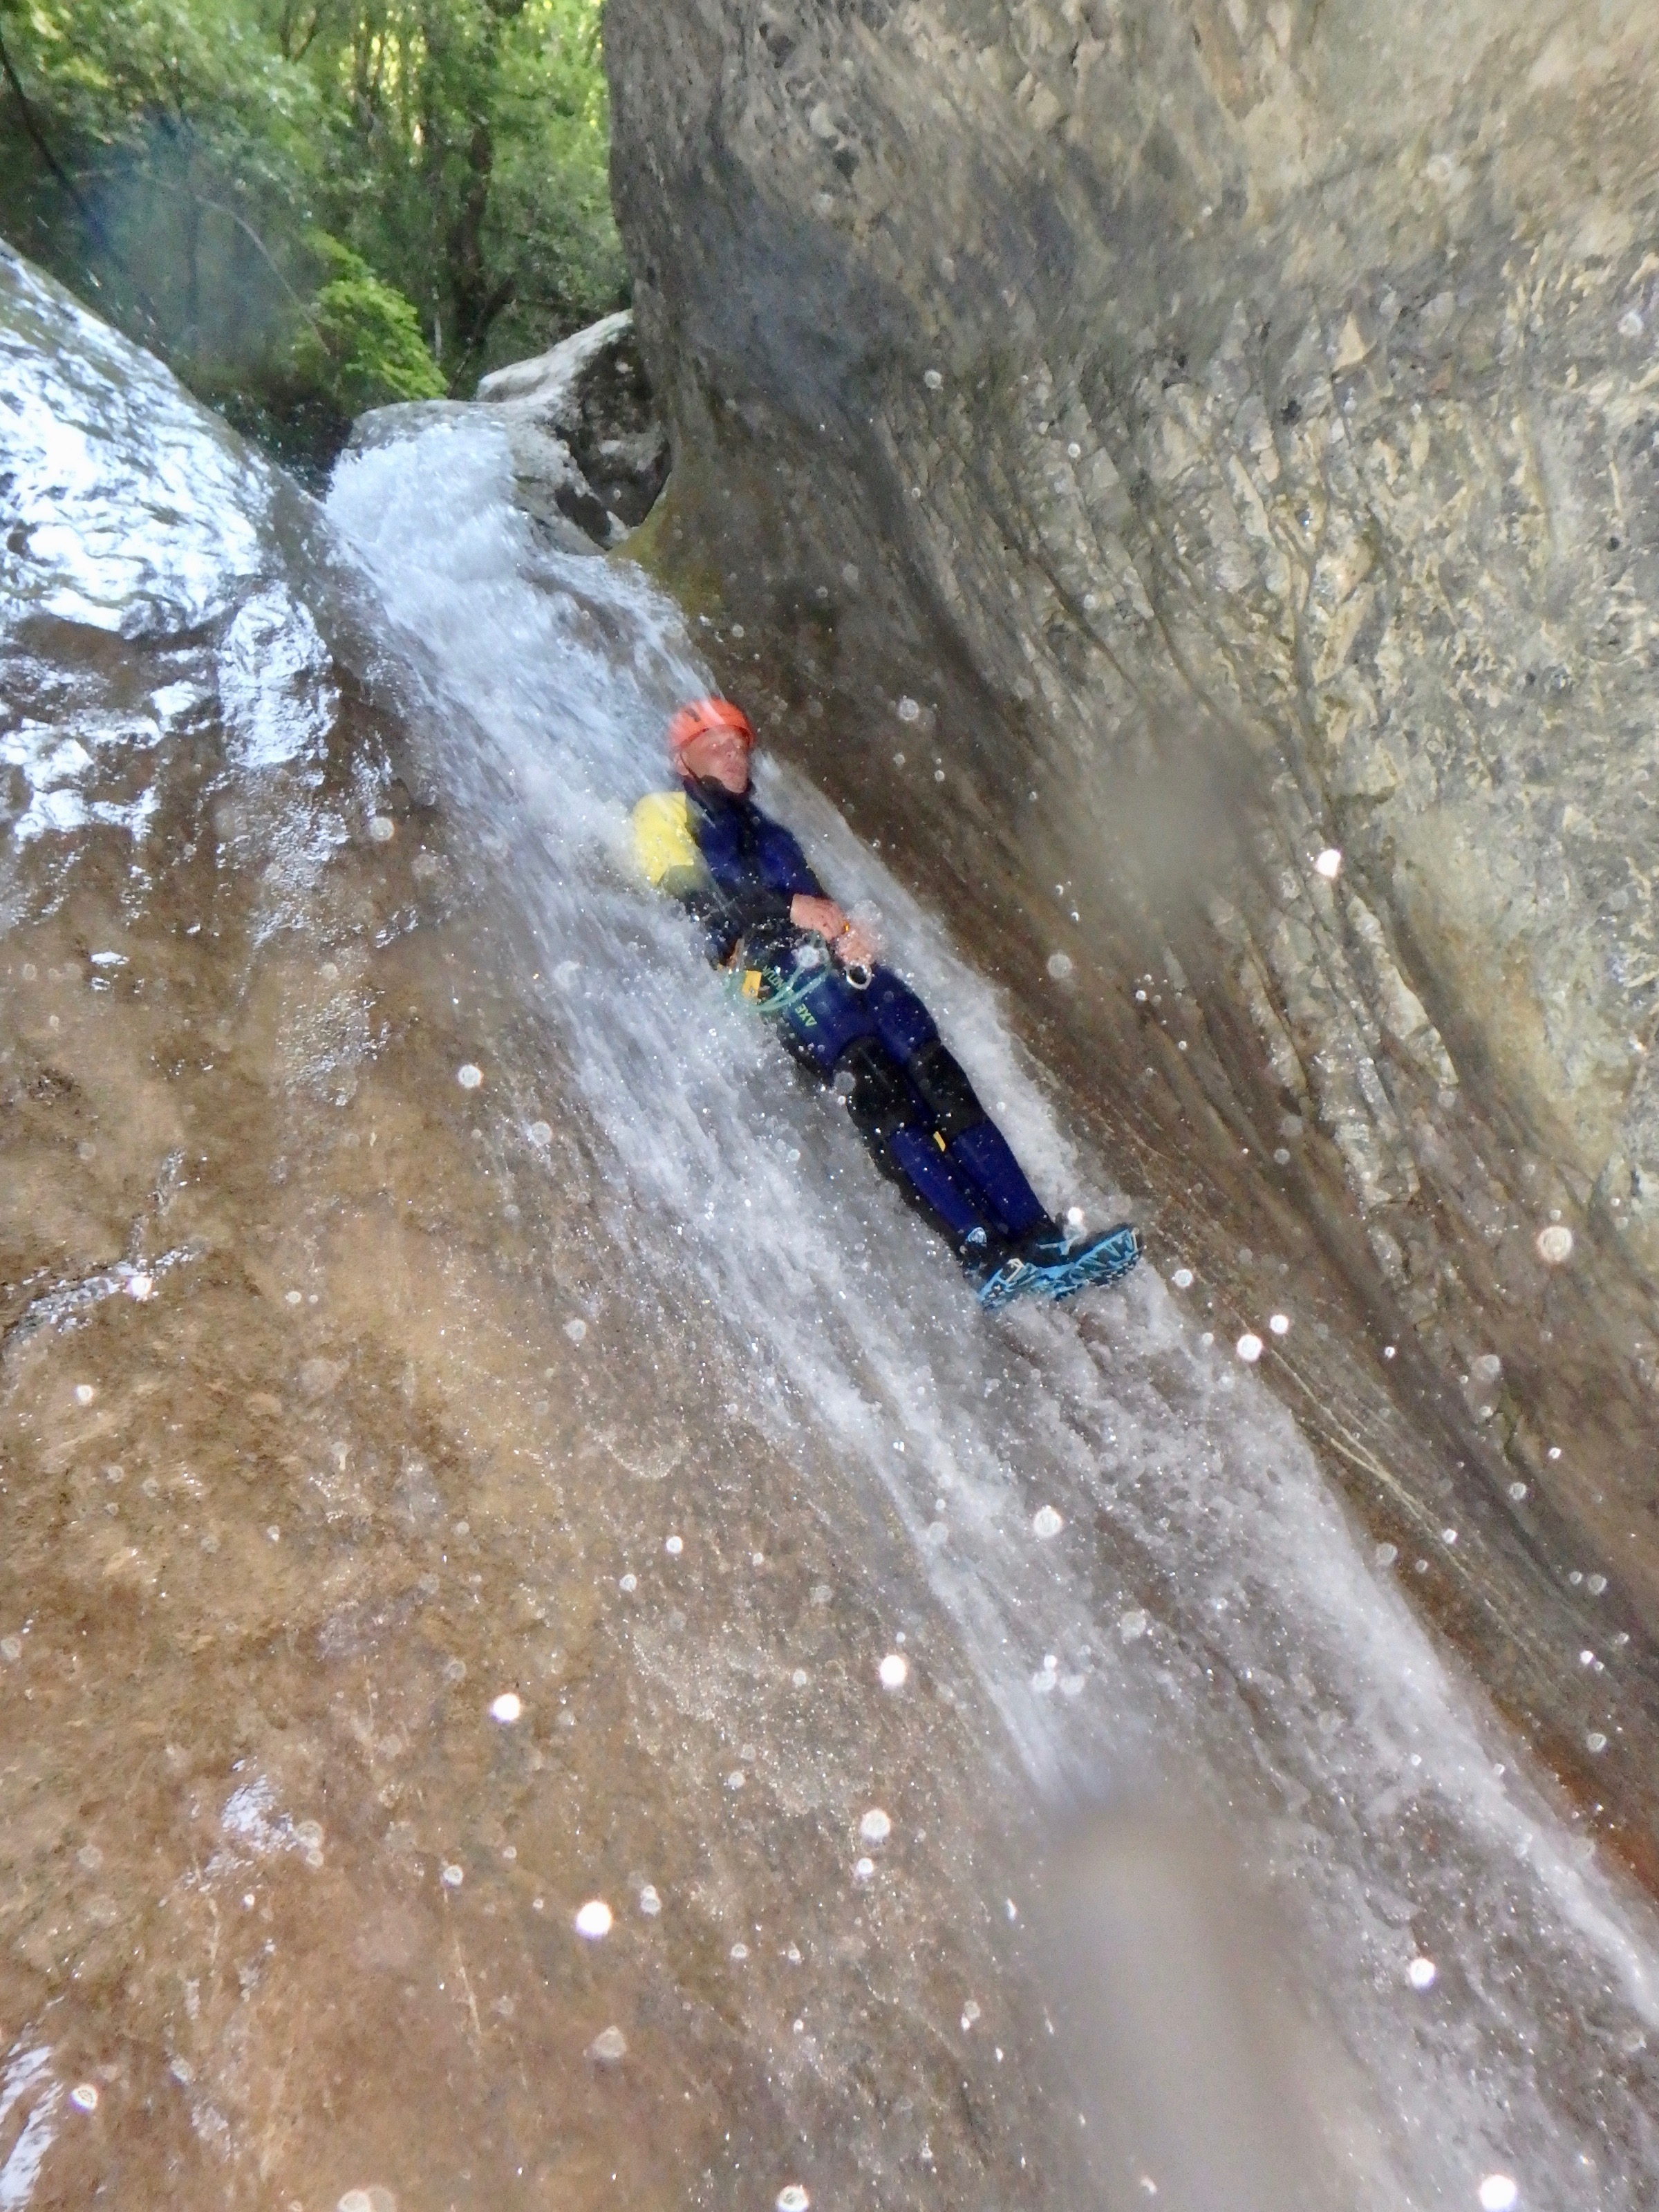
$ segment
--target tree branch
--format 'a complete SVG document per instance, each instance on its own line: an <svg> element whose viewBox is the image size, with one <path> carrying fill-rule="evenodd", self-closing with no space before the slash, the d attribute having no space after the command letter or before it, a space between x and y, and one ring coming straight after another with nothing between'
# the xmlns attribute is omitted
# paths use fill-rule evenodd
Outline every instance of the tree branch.
<svg viewBox="0 0 1659 2212"><path fill-rule="evenodd" d="M106 244L102 225L70 176L59 163L35 115L0 33L0 69L17 102L26 131L50 173L58 181L95 240Z"/></svg>
<svg viewBox="0 0 1659 2212"><path fill-rule="evenodd" d="M265 263L293 304L315 332L319 327L306 301L297 293L258 233L235 209L210 198L185 185L171 185L154 177L148 180L151 188L187 198L198 206L223 216L241 231Z"/></svg>
<svg viewBox="0 0 1659 2212"><path fill-rule="evenodd" d="M84 224L92 246L128 280L141 313L148 319L152 333L159 335L161 326L155 304L112 240L100 216L55 155L28 100L0 32L0 71L16 100L27 132L50 174L58 182Z"/></svg>

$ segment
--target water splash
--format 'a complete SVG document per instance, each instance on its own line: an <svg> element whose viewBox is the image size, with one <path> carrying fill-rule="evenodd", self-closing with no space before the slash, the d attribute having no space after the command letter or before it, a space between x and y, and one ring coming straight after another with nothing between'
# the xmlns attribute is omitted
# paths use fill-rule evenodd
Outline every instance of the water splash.
<svg viewBox="0 0 1659 2212"><path fill-rule="evenodd" d="M56 2136L64 2090L51 2071L52 2052L48 2047L15 2044L0 2067L0 2140L17 2112L23 2111L27 2116L0 2168L0 2212L23 2212L33 2202L42 2165Z"/></svg>

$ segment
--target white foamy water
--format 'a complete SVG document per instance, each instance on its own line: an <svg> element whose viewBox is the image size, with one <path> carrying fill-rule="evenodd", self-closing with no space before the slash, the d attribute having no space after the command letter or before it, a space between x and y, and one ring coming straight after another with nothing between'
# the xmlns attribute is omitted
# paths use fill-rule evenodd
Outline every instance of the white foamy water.
<svg viewBox="0 0 1659 2212"><path fill-rule="evenodd" d="M0 2164L0 2212L20 2212L31 2203L42 2163L56 2134L62 2088L51 2072L52 2051L44 2047L29 2048L20 2041L0 2060L0 2144L9 2146Z"/></svg>
<svg viewBox="0 0 1659 2212"><path fill-rule="evenodd" d="M1634 2207L1650 2201L1659 2165L1646 2035L1659 2025L1659 1971L1652 1919L1524 1778L1525 1761L1417 1622L1385 1569L1364 1558L1292 1420L1229 1348L1203 1346L1151 1267L1082 1312L1024 1310L988 1323L939 1248L872 1173L836 1103L805 1087L760 1023L727 1000L681 918L630 878L626 821L634 799L665 781L660 737L670 708L710 682L678 613L628 563L547 556L510 504L506 442L486 417L347 459L328 502L331 518L380 599L403 693L422 701L442 783L503 884L524 953L518 988L556 1037L615 1165L617 1284L665 1286L721 1316L750 1378L749 1413L781 1438L816 1431L854 1479L884 1492L1037 1789L1133 1802L1168 1793L1238 1810L1247 1854L1277 1877L1312 1991L1363 2078L1375 2138L1352 2166L1362 2201L1474 2206L1492 2174L1512 2176L1526 2206ZM1093 1224L1115 1218L1108 1164L1076 1158L1060 1133L1042 1076L1012 1042L995 994L818 794L777 767L762 769L760 796L792 822L833 891L878 916L891 962L915 981L1052 1207L1079 1200ZM501 1112L523 1131L538 1115L533 1066L491 1071Z"/></svg>

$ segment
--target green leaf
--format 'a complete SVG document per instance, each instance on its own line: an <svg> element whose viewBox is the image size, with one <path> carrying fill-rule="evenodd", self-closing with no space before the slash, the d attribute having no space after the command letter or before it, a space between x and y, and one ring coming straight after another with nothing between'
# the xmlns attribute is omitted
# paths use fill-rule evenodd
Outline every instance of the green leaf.
<svg viewBox="0 0 1659 2212"><path fill-rule="evenodd" d="M323 386L349 416L387 403L439 398L446 392L445 380L421 334L416 310L408 298L377 277L360 255L327 233L313 232L307 240L330 272L310 303L310 321L295 339L295 367Z"/></svg>

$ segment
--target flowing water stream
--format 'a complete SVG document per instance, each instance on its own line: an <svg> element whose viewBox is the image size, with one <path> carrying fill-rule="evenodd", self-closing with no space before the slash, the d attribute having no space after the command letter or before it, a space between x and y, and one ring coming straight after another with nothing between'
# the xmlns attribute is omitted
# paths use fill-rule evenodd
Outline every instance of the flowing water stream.
<svg viewBox="0 0 1659 2212"><path fill-rule="evenodd" d="M1325 2139L1297 2148L1322 2203L1637 2208L1659 2177L1659 1948L1653 1923L1442 1652L1328 1492L1293 1422L1209 1326L1174 1251L1078 1309L983 1318L926 1231L872 1175L836 1100L806 1086L627 865L628 810L659 781L666 713L707 684L694 629L632 564L549 553L513 503L510 455L491 421L429 423L346 458L319 511L202 415L158 369L13 261L3 266L7 842L1 863L6 1365L0 1413L0 2209L82 2200L108 2177L128 2203L472 2204L1075 2203L1077 2124L1026 1925L1043 1910L1043 1813L1168 1806L1213 1829L1273 1905L1279 1975L1328 2075ZM1051 1202L1115 1218L1109 1163L1077 1157L1042 1075L1010 1042L994 994L817 794L776 767L761 782L837 895L872 913ZM1154 2200L1158 2145L1100 2185ZM578 1908L603 1901L609 1934L579 1935Z"/></svg>

